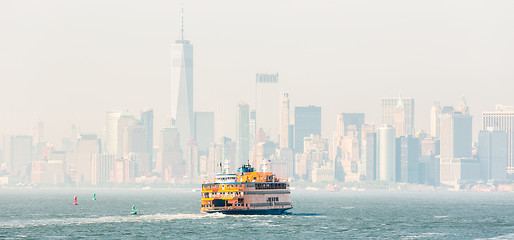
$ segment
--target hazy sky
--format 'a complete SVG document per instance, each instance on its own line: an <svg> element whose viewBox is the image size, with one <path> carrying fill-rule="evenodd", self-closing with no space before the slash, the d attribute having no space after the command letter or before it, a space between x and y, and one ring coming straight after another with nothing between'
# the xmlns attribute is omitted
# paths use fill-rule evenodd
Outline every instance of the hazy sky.
<svg viewBox="0 0 514 240"><path fill-rule="evenodd" d="M0 4L0 134L30 134L38 119L45 121L47 138L59 146L61 138L70 135L71 124L76 123L83 132L103 133L106 110L116 109L127 110L137 115L145 106L155 109L156 135L170 113L170 85L171 43L180 37L180 7L185 6L185 37L194 44L195 111L215 111L217 103L223 104L226 134L232 137L235 133L235 109L240 100L251 101L256 72L279 72L281 88L289 92L291 107L311 104L323 106L323 133L327 138L335 128L336 112L364 112L369 122L380 123L380 97L385 96L408 96L416 98L415 127L428 130L430 105L436 100L445 105L456 105L463 95L470 106L475 131L481 123L480 112L494 108L494 104L514 105L514 0L460 1L383 1L206 1L36 1L2 0Z"/></svg>

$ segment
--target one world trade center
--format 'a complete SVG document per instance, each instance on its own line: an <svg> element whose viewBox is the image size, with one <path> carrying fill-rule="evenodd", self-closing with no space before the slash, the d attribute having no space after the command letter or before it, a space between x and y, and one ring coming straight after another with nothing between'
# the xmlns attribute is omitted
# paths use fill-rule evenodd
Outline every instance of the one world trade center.
<svg viewBox="0 0 514 240"><path fill-rule="evenodd" d="M172 96L171 107L171 122L172 126L176 127L180 135L180 141L182 150L185 150L185 143L192 139L193 127L193 47L188 40L184 40L183 15L183 9L182 11L182 18L181 39L172 44L171 79Z"/></svg>

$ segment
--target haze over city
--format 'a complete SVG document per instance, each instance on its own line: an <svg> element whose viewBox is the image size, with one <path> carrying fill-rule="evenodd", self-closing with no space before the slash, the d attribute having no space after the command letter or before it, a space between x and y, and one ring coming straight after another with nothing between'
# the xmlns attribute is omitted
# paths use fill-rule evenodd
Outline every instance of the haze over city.
<svg viewBox="0 0 514 240"><path fill-rule="evenodd" d="M428 2L396 1L299 1L291 2L261 1L257 3L197 1L189 2L154 1L150 3L134 1L50 1L1 1L0 6L0 74L3 84L0 95L1 120L0 134L31 134L39 119L45 122L45 138L59 147L62 138L69 136L72 123L82 131L104 135L106 111L114 109L125 110L135 114L145 107L154 108L156 132L166 125L170 115L170 101L171 43L180 38L181 8L185 8L184 35L194 46L194 111L215 111L217 104L222 105L225 135L235 138L236 105L242 100L252 105L255 88L255 74L261 72L279 72L281 90L289 92L291 107L313 105L322 106L322 136L329 137L335 129L336 112L361 112L366 114L366 121L380 124L380 98L400 95L416 99L415 129L429 130L430 107L435 100L444 105L456 105L461 97L465 97L471 112L475 137L481 123L481 111L493 110L496 104L514 105L514 97L509 90L513 87L514 37L514 4L510 1L432 1Z"/></svg>
<svg viewBox="0 0 514 240"><path fill-rule="evenodd" d="M0 205L0 239L28 238L113 239L239 239L243 238L286 239L514 239L514 23L514 1L458 0L414 1L410 0L226 1L49 0L1 0L0 5Z"/></svg>

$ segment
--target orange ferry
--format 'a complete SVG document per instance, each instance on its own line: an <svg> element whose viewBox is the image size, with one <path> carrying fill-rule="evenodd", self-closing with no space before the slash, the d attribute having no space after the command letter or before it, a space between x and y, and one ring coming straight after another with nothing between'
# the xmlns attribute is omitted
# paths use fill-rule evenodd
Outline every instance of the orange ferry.
<svg viewBox="0 0 514 240"><path fill-rule="evenodd" d="M206 182L202 184L202 203L201 212L214 213L218 212L226 214L281 214L285 211L292 208L290 197L289 183L281 180L271 172L256 172L252 166L248 164L239 168L237 173L230 174L224 173L218 174L213 182Z"/></svg>

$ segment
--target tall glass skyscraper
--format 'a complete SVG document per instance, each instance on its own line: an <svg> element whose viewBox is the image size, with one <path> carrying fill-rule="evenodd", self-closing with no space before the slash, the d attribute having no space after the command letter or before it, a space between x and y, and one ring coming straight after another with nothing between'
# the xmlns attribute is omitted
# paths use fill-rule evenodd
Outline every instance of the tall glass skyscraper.
<svg viewBox="0 0 514 240"><path fill-rule="evenodd" d="M201 155L206 154L208 151L209 145L214 142L215 138L215 112L195 112L194 117L194 138L197 144L198 150Z"/></svg>
<svg viewBox="0 0 514 240"><path fill-rule="evenodd" d="M408 135L414 135L414 98L404 98L400 97L386 97L382 98L382 124L389 125L396 129L397 137Z"/></svg>
<svg viewBox="0 0 514 240"><path fill-rule="evenodd" d="M392 126L388 125L382 125L378 130L378 164L377 179L381 181L385 181L394 182L396 175L396 157L395 146L396 142L395 137L395 130Z"/></svg>
<svg viewBox="0 0 514 240"><path fill-rule="evenodd" d="M150 161L151 160L153 160L153 122L154 114L153 109L145 108L141 113L141 123L143 126L145 130L146 134L146 152L148 153Z"/></svg>
<svg viewBox="0 0 514 240"><path fill-rule="evenodd" d="M310 136L311 134L321 136L321 107L311 106L304 107L295 107L295 111L294 116L295 122L294 139L295 137L294 147L295 153L301 152L300 153L304 152L304 138Z"/></svg>
<svg viewBox="0 0 514 240"><path fill-rule="evenodd" d="M510 174L514 174L514 107L510 106L497 105L495 110L491 111L486 111L482 113L482 130L487 130L489 127L495 130L504 131L507 133L508 148L507 173Z"/></svg>
<svg viewBox="0 0 514 240"><path fill-rule="evenodd" d="M243 164L247 163L249 156L250 144L249 140L250 136L249 127L249 104L241 102L237 107L236 128L236 158L235 165L236 163L236 168ZM233 165L229 167L234 167Z"/></svg>
<svg viewBox="0 0 514 240"><path fill-rule="evenodd" d="M192 139L193 133L193 53L193 46L188 40L184 40L183 29L183 14L182 17L182 21L181 40L177 40L172 46L171 90L172 88L171 122L172 126L176 126L180 134L180 140L181 148L184 149L187 142Z"/></svg>
<svg viewBox="0 0 514 240"><path fill-rule="evenodd" d="M118 136L118 122L121 116L121 111L114 110L112 111L108 111L107 113L106 130L106 138L105 149L107 153L112 154L116 154L117 152L118 142L117 144Z"/></svg>
<svg viewBox="0 0 514 240"><path fill-rule="evenodd" d="M280 93L278 73L256 73L256 84L255 107L256 113L255 126L256 124L255 130L257 131L262 128L272 142L278 142L278 137L280 127L278 119L279 119L280 98Z"/></svg>
<svg viewBox="0 0 514 240"><path fill-rule="evenodd" d="M290 139L289 138L289 100L288 93L286 92L282 92L280 96L280 117L279 122L280 126L279 130L279 144L280 148L288 148Z"/></svg>

